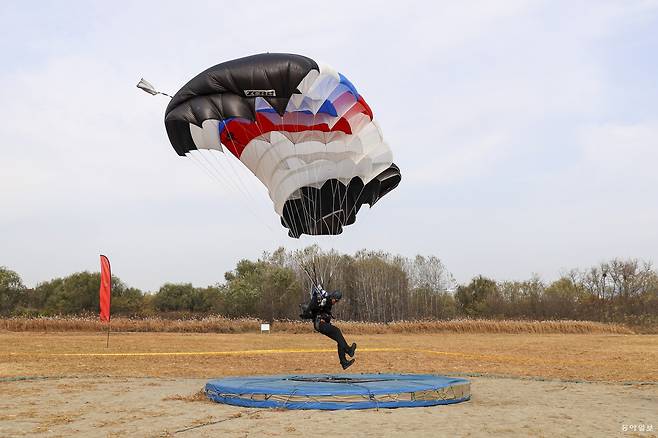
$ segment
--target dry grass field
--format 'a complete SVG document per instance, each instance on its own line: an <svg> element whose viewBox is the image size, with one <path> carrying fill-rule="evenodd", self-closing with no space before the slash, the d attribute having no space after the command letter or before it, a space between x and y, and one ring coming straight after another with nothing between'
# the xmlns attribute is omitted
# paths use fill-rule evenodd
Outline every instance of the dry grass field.
<svg viewBox="0 0 658 438"><path fill-rule="evenodd" d="M400 321L388 323L375 323L342 321L338 322L344 331L355 334L379 334L396 333L400 334L427 333L510 333L543 334L555 333L566 334L602 333L631 334L636 333L625 325L584 321L535 321L468 319L456 319L444 321ZM112 330L120 332L161 332L184 333L258 333L261 321L254 319L231 319L219 316L211 316L200 319L164 319L151 317L142 319L119 317L112 320ZM88 317L0 318L0 330L23 332L27 331L46 332L101 332L107 330L107 325L95 317ZM310 322L284 320L274 322L273 327L277 333L314 333Z"/></svg>
<svg viewBox="0 0 658 438"><path fill-rule="evenodd" d="M607 436L634 436L623 427L643 424L645 431L635 436L656 436L658 421L658 335L635 335L620 328L582 333L552 333L544 327L537 332L515 333L508 327L507 333L472 333L467 330L407 333L390 330L379 335L346 323L343 330L349 342L358 342L357 361L349 372L433 373L471 376L473 400L454 406L373 411L319 412L245 409L206 402L198 393L206 380L229 375L327 373L341 373L333 341L313 332L295 333L293 329L265 334L251 332L231 334L223 333L113 332L107 349L105 333L96 331L0 331L0 436L277 436L309 436L318 426L344 436Z"/></svg>
<svg viewBox="0 0 658 438"><path fill-rule="evenodd" d="M165 333L111 333L109 349L104 333L66 333L0 332L0 377L32 376L86 376L105 375L131 377L207 377L244 374L340 372L333 341L318 334L260 333L228 334ZM658 335L581 334L416 334L352 335L346 331L347 340L359 343L357 361L349 372L455 373L504 375L553 379L616 382L658 381Z"/></svg>

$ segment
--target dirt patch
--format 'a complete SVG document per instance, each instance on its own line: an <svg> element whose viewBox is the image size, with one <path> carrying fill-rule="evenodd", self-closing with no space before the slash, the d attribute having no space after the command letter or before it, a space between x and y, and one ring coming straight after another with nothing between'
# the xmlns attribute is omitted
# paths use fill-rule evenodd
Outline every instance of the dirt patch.
<svg viewBox="0 0 658 438"><path fill-rule="evenodd" d="M302 437L311 436L319 430L329 430L337 436L389 437L444 436L568 436L591 437L624 435L623 428L632 425L652 426L654 431L636 435L644 437L656 436L655 429L658 425L658 385L633 386L617 384L524 380L509 378L472 378L472 400L464 403L424 408L408 408L353 411L293 411L278 409L253 409L210 403L191 403L179 394L192 394L206 382L202 379L162 379L132 378L119 381L106 377L17 381L0 383L0 392L13 394L11 399L3 397L0 403L3 419L0 423L0 436L20 436L29 435L86 437L90 435L120 437L144 436L207 437ZM78 385L88 388L78 393L63 393L62 388ZM42 395L36 400L30 395L35 387ZM36 404L27 412L25 406L31 401Z"/></svg>

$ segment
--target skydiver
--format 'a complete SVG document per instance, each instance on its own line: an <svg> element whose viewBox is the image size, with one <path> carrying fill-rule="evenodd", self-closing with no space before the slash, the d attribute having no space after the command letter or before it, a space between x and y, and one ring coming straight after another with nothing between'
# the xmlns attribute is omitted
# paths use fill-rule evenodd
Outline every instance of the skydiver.
<svg viewBox="0 0 658 438"><path fill-rule="evenodd" d="M302 306L302 314L299 315L303 319L312 319L314 324L314 329L337 342L337 351L341 366L345 370L355 362L355 359L348 360L345 355L354 356L357 345L354 343L349 347L339 328L331 324L332 314L331 315L332 306L339 302L343 294L339 291L335 291L330 293L326 291L319 285L312 287L311 300L306 306Z"/></svg>

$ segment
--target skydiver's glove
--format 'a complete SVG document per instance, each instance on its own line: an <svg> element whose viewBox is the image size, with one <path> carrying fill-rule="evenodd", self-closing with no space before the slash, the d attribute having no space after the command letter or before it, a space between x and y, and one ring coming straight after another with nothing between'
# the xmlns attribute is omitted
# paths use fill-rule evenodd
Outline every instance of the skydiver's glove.
<svg viewBox="0 0 658 438"><path fill-rule="evenodd" d="M317 297L318 303L323 306L326 302L326 300L329 296L329 295L326 290L323 289L322 286L318 285L313 287L313 295Z"/></svg>

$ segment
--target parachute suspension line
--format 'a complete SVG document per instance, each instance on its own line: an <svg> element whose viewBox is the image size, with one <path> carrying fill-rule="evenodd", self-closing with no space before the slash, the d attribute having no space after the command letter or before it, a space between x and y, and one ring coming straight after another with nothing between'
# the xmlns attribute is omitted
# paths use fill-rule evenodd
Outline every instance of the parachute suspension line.
<svg viewBox="0 0 658 438"><path fill-rule="evenodd" d="M313 220L312 227L314 233L318 224L317 212L322 213L322 202L321 189L323 185L319 183L318 166L314 166L313 171L314 181L315 181L314 185L319 185L321 186L316 188L315 194L313 202L313 217L311 218L312 222ZM317 114L319 108L313 111L312 121L311 126L315 126ZM324 134L320 134L325 138L323 138L325 145L325 152L326 150L326 137ZM320 78L321 74L320 72L316 80ZM319 161L320 161L325 157L321 157ZM314 272L315 270L315 262L314 264ZM318 196L319 198L319 204L318 201ZM317 279L317 273L316 276Z"/></svg>
<svg viewBox="0 0 658 438"><path fill-rule="evenodd" d="M258 123L257 114L255 114L254 117L255 126L257 127L260 133L260 137L265 140L266 136L262 129L260 124ZM271 135L270 138L270 148L276 156L280 164L283 160L283 158L277 149L272 145L271 140ZM288 228L293 231L294 234L298 236L299 235L299 231L296 225L294 219L292 224L288 224ZM285 223L289 223L288 222L283 215L281 217ZM232 138L231 139L235 149L235 144ZM283 125L283 117L281 117L281 121ZM272 202L271 198L269 202ZM298 212L297 214L298 218L299 216Z"/></svg>
<svg viewBox="0 0 658 438"><path fill-rule="evenodd" d="M332 264L332 260L330 256L330 259L327 264L327 266L325 272L325 278L328 278L327 283L330 284L333 278L333 272L334 270Z"/></svg>
<svg viewBox="0 0 658 438"><path fill-rule="evenodd" d="M345 194L341 195L340 191L342 182L339 174L335 182L331 180L332 188L332 212L339 212L339 214L335 215L331 218L332 222L337 221L342 230L348 221L349 215L345 215L344 211L347 204L347 197L348 197L351 178L345 183ZM349 144L354 140L346 138L343 142L344 148L343 153L343 157L349 157ZM358 101L357 96L354 96L355 104L338 117L341 117L349 111ZM335 201L338 194L339 201L338 210L336 208ZM356 170L356 165L354 165L354 170ZM342 160L338 160L339 164ZM327 267L331 271L331 267ZM352 161L351 157L349 161ZM356 135L358 134L352 133Z"/></svg>
<svg viewBox="0 0 658 438"><path fill-rule="evenodd" d="M242 187L247 195L253 202L257 202L255 198L252 196L251 192L240 176L239 173L232 163L231 158L228 154L224 153L225 157L228 164L237 181ZM233 148L237 151L234 140L231 135L230 138L233 144ZM216 159L219 163L220 161L219 157L215 156ZM222 117L221 121L224 123L224 119ZM217 132L218 137L220 132Z"/></svg>
<svg viewBox="0 0 658 438"><path fill-rule="evenodd" d="M365 186L365 181L362 180L363 186L358 196L354 200L354 205L347 214L343 216L345 222L343 225L348 222L351 215L352 209L358 204L358 200ZM347 183L344 196L341 197L341 210L343 209L343 205L348 205L347 200L349 194L349 190L351 179ZM349 146L357 137L360 142L360 138L357 134L356 137L349 140L349 142L345 141L345 151L347 156L349 150ZM351 173L356 175L358 164L355 160L354 163L354 172ZM352 109L358 102L358 97L354 95L355 101L354 105L347 110L348 111ZM356 160L356 157L353 159Z"/></svg>
<svg viewBox="0 0 658 438"><path fill-rule="evenodd" d="M209 163L206 158L202 156L202 158L206 161L206 165L191 151L184 156L190 158L193 162L207 173L210 177L212 179L224 186L230 186L235 191L235 187L232 181L228 180ZM196 150L201 156L200 150Z"/></svg>
<svg viewBox="0 0 658 438"><path fill-rule="evenodd" d="M329 283L330 285L330 279L327 278L326 273L326 263L322 263L322 259L319 255L314 265L320 270L320 272L319 276L321 284L325 287L325 290L327 287Z"/></svg>
<svg viewBox="0 0 658 438"><path fill-rule="evenodd" d="M300 263L300 267L301 267L304 273L306 273L307 276L312 284L312 285L316 285L317 283L310 274L306 268L302 263ZM314 289L311 289L311 296L312 294L312 290Z"/></svg>
<svg viewBox="0 0 658 438"><path fill-rule="evenodd" d="M300 179L300 172L296 169L291 169L293 173L299 193L300 197L300 202L302 205L302 211L301 216L299 211L295 207L294 211L296 215L300 220L300 226L304 226L303 225L305 221L308 228L309 224L308 215L305 203L304 201L303 192ZM296 224L293 223L294 229L293 231L296 236L301 237L301 233ZM293 138L290 138L291 143L295 151L295 155L299 155L297 151L297 144L293 140ZM284 116L280 116L282 126L284 123ZM278 158L280 159L279 163L283 161L281 157L277 150ZM298 119L298 112L296 116ZM291 204L290 204L292 209L292 202Z"/></svg>
<svg viewBox="0 0 658 438"><path fill-rule="evenodd" d="M354 201L352 206L349 211L346 217L346 220L350 217L352 213L357 207L358 204L359 206L359 201L362 194L366 186L367 182L363 180L361 180L362 184L362 188L360 190L358 194L353 200ZM348 191L346 191L345 197L346 199L348 195ZM360 179L361 179L361 175L357 175ZM358 102L358 98L356 103L355 101L355 106ZM355 171L357 167L358 166L355 166ZM374 115L373 118L374 120Z"/></svg>
<svg viewBox="0 0 658 438"><path fill-rule="evenodd" d="M300 202L302 207L303 218L300 217L301 223L306 225L306 229L310 232L312 228L313 215L311 211L311 205L306 201L311 198L308 198L304 191L304 186L302 181L300 181L301 175L300 177L301 172L295 170L294 175ZM295 151L295 154L299 156L297 143L291 140L291 142ZM295 122L299 124L299 111L294 111L296 119ZM300 159L303 161L305 167L309 165L306 160L306 156ZM300 135L301 140L305 140L306 133ZM281 122L284 123L284 117L281 115ZM299 212L297 211L297 215L299 218ZM297 235L302 236L297 231Z"/></svg>
<svg viewBox="0 0 658 438"><path fill-rule="evenodd" d="M330 284L333 277L333 259L331 255L331 253L329 256L324 258L328 258L328 259L323 268L323 278L327 279L327 285L329 285Z"/></svg>
<svg viewBox="0 0 658 438"><path fill-rule="evenodd" d="M299 194L299 200L302 207L302 211L301 216L298 209L294 209L296 215L300 220L300 225L306 224L307 229L310 229L310 217L307 206L305 201L302 183L300 180L300 172L296 169L292 169L294 178L296 183L295 185ZM295 155L299 156L297 147L297 143L293 141L293 138L290 138L291 143L295 151ZM294 233L299 237L301 236L299 228L295 225ZM299 112L294 112L297 119L296 122L299 122ZM284 116L280 116L281 124L285 124ZM307 161L301 160L305 163Z"/></svg>
<svg viewBox="0 0 658 438"><path fill-rule="evenodd" d="M238 182L242 185L249 196L255 201L255 199L251 196L251 192L248 187L240 176L238 170L233 164L233 159L240 161L240 159L234 155L230 153L230 157L227 153L226 157L226 161L228 161L230 167L233 172L238 180ZM233 143L233 147L237 152L237 148L235 146L235 141L231 136L231 143Z"/></svg>
<svg viewBox="0 0 658 438"><path fill-rule="evenodd" d="M339 177L337 182L336 187L338 191L339 201L339 210L336 210L335 202L336 196L336 192L332 190L332 211L340 211L339 215L335 216L335 220L337 220L341 229L345 225L346 219L344 215L344 206L343 206L345 198L346 198L349 186L349 182L345 187L345 197L340 196L340 179ZM344 142L345 147L344 156L347 157L348 153L347 141Z"/></svg>
<svg viewBox="0 0 658 438"><path fill-rule="evenodd" d="M299 267L306 275L312 286L316 284L315 280L311 274L309 268L306 263L303 256L302 255L302 250L297 250L295 253L294 257L296 262ZM312 288L311 290L311 296L312 294Z"/></svg>
<svg viewBox="0 0 658 438"><path fill-rule="evenodd" d="M313 285L322 285L325 289L329 289L332 284L334 274L340 260L333 250L327 254L323 255L314 251L308 252L304 252L298 251L295 257L298 265Z"/></svg>
<svg viewBox="0 0 658 438"><path fill-rule="evenodd" d="M303 196L302 192L299 172L295 169L291 169L296 182L296 185L300 194L300 201L302 205L302 212L303 216L301 216L298 209L293 209L291 204L291 209L300 221L300 226L303 226L304 222L308 225L308 216L306 212L306 207L303 201ZM296 236L300 237L301 234L294 218L290 228ZM279 151L272 146L277 156L278 162L279 164L284 161ZM297 150L297 145L291 137L289 139L295 151L295 155L298 155ZM284 125L284 116L279 115L281 124ZM260 125L256 124L262 135L263 135Z"/></svg>
<svg viewBox="0 0 658 438"><path fill-rule="evenodd" d="M316 284L322 286L326 291L327 286L321 268L321 257L317 254L313 256L312 264L313 272Z"/></svg>
<svg viewBox="0 0 658 438"><path fill-rule="evenodd" d="M332 162L334 161L329 159L328 144L328 140L329 136L328 133L323 133L324 141L323 141L325 148L324 154L324 158L328 161ZM332 214L334 211L334 193L335 195L333 178L330 178L330 182L332 195L331 203L332 201ZM321 219L323 225L327 226L328 229L331 228L327 223L327 218L323 216L319 219ZM322 194L320 190L320 208L322 201ZM321 215L324 210L321 207L320 209ZM333 220L333 214L329 219Z"/></svg>
<svg viewBox="0 0 658 438"><path fill-rule="evenodd" d="M313 257L313 261L312 265L314 277L316 279L316 283L319 284L322 282L322 278L318 276L317 271L317 261L314 255Z"/></svg>
<svg viewBox="0 0 658 438"><path fill-rule="evenodd" d="M236 190L237 186L229 179L224 177L221 173L216 170L204 155L200 154L208 164L209 168L191 152L185 155L185 156L190 158L196 165L202 169L213 179L222 186L229 186L232 190ZM267 226L274 233L274 229L258 215L244 199L240 197L240 202L244 204L249 212L260 222Z"/></svg>
<svg viewBox="0 0 658 438"><path fill-rule="evenodd" d="M218 171L207 159L202 153L200 149L197 149L207 162L212 170L215 170L216 174L220 176L219 180L216 175L213 175L212 171L205 167L193 154L189 154L195 164L200 167L212 178L221 184L226 185L224 181L219 181L222 179L223 173ZM146 92L152 95L163 95L173 99L173 97L169 94L156 90L154 86L143 78L142 77L136 86ZM249 207L247 208L256 216L258 220L264 223L268 228L274 232L271 226L259 216ZM247 193L251 199L251 196L247 190ZM241 183L239 176L237 180ZM219 159L216 156L218 163Z"/></svg>
<svg viewBox="0 0 658 438"><path fill-rule="evenodd" d="M222 170L226 170L225 167L228 167L235 178L239 187L244 194L253 202L257 202L250 191L247 186L242 179L238 172L234 167L231 162L231 157L224 153L224 158L221 158L216 154L209 150L209 155L213 157L216 162L222 167ZM228 163L224 166L224 162Z"/></svg>
<svg viewBox="0 0 658 438"><path fill-rule="evenodd" d="M324 265L323 269L323 273L322 275L326 282L327 286L331 285L333 277L334 265L334 260L332 256L332 255L331 251L328 256L325 256L326 263Z"/></svg>
<svg viewBox="0 0 658 438"><path fill-rule="evenodd" d="M230 165L230 157L225 153L223 159L211 150L206 150L208 155L212 156L216 165L215 167L207 157L205 153L199 150L201 156L215 169L217 173L223 176L228 180L232 182L233 185L242 196L249 199L246 203L251 206L259 205L259 204L246 187L237 171ZM237 181L235 181L229 176L226 170L227 165L222 162L225 160L229 162L228 166L231 170ZM259 213L260 220L265 223L267 223L266 219L263 219L263 215ZM275 230L268 224L268 228L273 231ZM257 209L251 208L255 212L259 211Z"/></svg>
<svg viewBox="0 0 658 438"><path fill-rule="evenodd" d="M311 233L314 228L315 208L315 204L311 204L309 195L312 186L308 186L306 192L300 183L298 178L298 185L300 185L299 191L300 201L302 205L303 211L305 218L306 226L309 233ZM307 162L307 158L305 156L303 160L305 166L312 166L314 162ZM317 178L317 172L315 168L313 171L313 179L316 180ZM297 144L295 144L295 149L297 152ZM311 141L313 141L312 134L311 135Z"/></svg>
<svg viewBox="0 0 658 438"><path fill-rule="evenodd" d="M352 210L353 212L358 204L359 206L358 202L365 188L366 184L366 182L362 180L363 185L357 196L357 197L354 198L354 204L350 209L350 210L348 213L348 217L351 216Z"/></svg>
<svg viewBox="0 0 658 438"><path fill-rule="evenodd" d="M342 197L340 193L341 181L339 177L336 185L338 190L339 202L339 215L334 218L337 220L342 231L348 220L348 216L346 216L344 212L350 185L351 179L345 184L345 193ZM348 148L350 140L346 138L344 142L344 152L343 157L350 157ZM336 192L334 190L332 193L332 201L335 201L336 196ZM332 205L332 210L337 211L335 205ZM339 116L340 117L347 113L348 110ZM351 157L349 158L351 162L352 161ZM355 172L351 172L352 175Z"/></svg>
<svg viewBox="0 0 658 438"><path fill-rule="evenodd" d="M192 153L190 153L185 155L185 156L190 158L196 165L200 167L213 179L221 185L225 187L228 186L234 191L239 191L235 183L228 178L226 178L215 168L213 166L203 154L199 154L206 162L208 166L207 166ZM264 223L270 230L274 231L270 225L261 218L249 205L243 198L240 198L240 202L244 204L249 212L260 222Z"/></svg>
<svg viewBox="0 0 658 438"><path fill-rule="evenodd" d="M301 182L301 172L295 169L294 171L294 175L299 194L299 200L302 207L303 221L300 217L301 222L306 224L306 229L310 232L312 229L312 224L313 216L311 211L311 205L307 203L307 198L304 193L302 180ZM295 151L295 155L299 156L297 145L291 138L291 142ZM294 124L299 124L299 111L293 111L296 119ZM306 160L306 156L301 158L304 167L309 165ZM301 134L299 138L305 139L306 134ZM281 116L281 122L284 123L284 116ZM300 233L296 232L297 236L301 237ZM297 215L299 218L299 214L297 211ZM315 119L315 114L313 116Z"/></svg>
<svg viewBox="0 0 658 438"><path fill-rule="evenodd" d="M341 197L340 201L341 217L341 226L345 226L349 220L350 215L348 212L347 214L343 213L347 205L347 199L349 195L349 190L351 181L351 177L347 182L345 190L345 194ZM345 150L345 156L349 156L349 148L350 144L354 141L354 137L344 142ZM353 168L353 172L349 173L353 176L356 172L357 166L356 157L350 159L350 161L354 163ZM357 96L354 96L355 100L355 105L358 100ZM348 112L352 108L350 107L343 115ZM359 138L357 133L355 138Z"/></svg>
<svg viewBox="0 0 658 438"><path fill-rule="evenodd" d="M228 154L225 154L228 165L236 179L239 186L238 189L242 188L241 192L246 194L249 199L255 204L253 205L258 205L258 203L251 193L235 168L231 162L231 157L228 156ZM229 130L229 138L231 141L234 150L237 151L238 150L236 146L235 141ZM225 119L220 116L222 123L225 123ZM273 232L275 231L268 224L268 228ZM217 161L221 164L219 157L215 157ZM219 136L219 130L216 135ZM233 153L229 151L228 153Z"/></svg>
<svg viewBox="0 0 658 438"><path fill-rule="evenodd" d="M308 221L305 206L303 202L302 203L302 211L301 215L297 208L292 208L293 204L291 201L290 208L292 212L293 210L298 219L299 217L299 226L294 218L292 221L292 227L291 229L297 238L301 237L301 231L298 227L303 227L304 222L306 221L308 227ZM300 174L296 169L292 169L293 173L300 195L301 195L302 191L301 189ZM283 158L277 149L274 149L275 152L279 161L279 163L283 163ZM290 141L295 151L295 155L298 155L297 150L297 146L293 139L289 138ZM279 115L282 126L284 123L284 116ZM303 201L303 197L300 197L300 202Z"/></svg>

